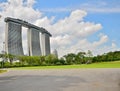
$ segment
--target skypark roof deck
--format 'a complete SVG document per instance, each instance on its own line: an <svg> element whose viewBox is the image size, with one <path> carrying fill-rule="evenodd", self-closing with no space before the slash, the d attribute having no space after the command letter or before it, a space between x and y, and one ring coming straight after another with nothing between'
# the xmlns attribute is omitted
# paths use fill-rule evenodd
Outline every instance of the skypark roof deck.
<svg viewBox="0 0 120 91"><path fill-rule="evenodd" d="M20 19L10 18L11 17L6 17L5 20L5 22L10 22L8 21L13 22L20 24L25 27L30 28L34 28L41 32L41 33L45 33L49 35L50 36L52 36L47 30L41 27L39 27L35 25L32 24Z"/></svg>

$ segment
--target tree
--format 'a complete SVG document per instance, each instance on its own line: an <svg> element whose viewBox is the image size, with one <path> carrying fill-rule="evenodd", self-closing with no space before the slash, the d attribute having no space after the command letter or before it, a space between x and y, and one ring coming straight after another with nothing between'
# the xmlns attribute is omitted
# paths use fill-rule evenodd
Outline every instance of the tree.
<svg viewBox="0 0 120 91"><path fill-rule="evenodd" d="M45 62L46 60L47 65L54 65L56 60L57 60L57 57L53 54L49 54L49 55L45 57Z"/></svg>
<svg viewBox="0 0 120 91"><path fill-rule="evenodd" d="M77 55L80 61L80 63L85 63L86 59L85 61L85 57L86 53L84 52L79 52Z"/></svg>
<svg viewBox="0 0 120 91"><path fill-rule="evenodd" d="M88 49L87 55L88 57L92 57L93 55L91 51L89 50Z"/></svg>
<svg viewBox="0 0 120 91"><path fill-rule="evenodd" d="M13 61L13 60L15 57L15 56L11 54L7 54L7 58L9 59L11 66Z"/></svg>
<svg viewBox="0 0 120 91"><path fill-rule="evenodd" d="M40 65L46 64L45 63L45 56L40 56L39 66Z"/></svg>
<svg viewBox="0 0 120 91"><path fill-rule="evenodd" d="M86 63L88 64L92 62L92 59L93 55L91 51L89 49L86 55L87 56L86 59L87 62Z"/></svg>
<svg viewBox="0 0 120 91"><path fill-rule="evenodd" d="M74 64L75 63L75 59L76 55L74 53L70 53L68 54L63 56L65 59L67 63L68 64Z"/></svg>

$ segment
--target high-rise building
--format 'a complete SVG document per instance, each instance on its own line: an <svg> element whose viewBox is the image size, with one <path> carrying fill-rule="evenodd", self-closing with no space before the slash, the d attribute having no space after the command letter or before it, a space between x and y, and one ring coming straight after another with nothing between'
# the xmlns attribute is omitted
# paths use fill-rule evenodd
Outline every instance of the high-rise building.
<svg viewBox="0 0 120 91"><path fill-rule="evenodd" d="M6 29L5 34L6 36L5 37L6 41L5 39L5 44L6 48L5 48L7 53L13 54L16 55L23 55L22 41L21 30L22 26L21 28L21 24L15 23L11 21L7 23L6 24Z"/></svg>
<svg viewBox="0 0 120 91"><path fill-rule="evenodd" d="M41 48L40 45L41 47L40 43L40 39L39 30L38 30L34 28L29 28L28 33L28 45L29 55L35 56L36 55L41 55L42 54L41 52Z"/></svg>
<svg viewBox="0 0 120 91"><path fill-rule="evenodd" d="M23 51L22 40L22 26L26 27L28 28L27 32L28 30L27 34L28 48L28 55L31 56L42 55L46 55L50 54L50 39L51 35L48 31L43 28L36 26L25 21L18 19L11 18L7 17L8 18L5 18L6 25L5 38L5 51L10 54L17 55L24 55Z"/></svg>

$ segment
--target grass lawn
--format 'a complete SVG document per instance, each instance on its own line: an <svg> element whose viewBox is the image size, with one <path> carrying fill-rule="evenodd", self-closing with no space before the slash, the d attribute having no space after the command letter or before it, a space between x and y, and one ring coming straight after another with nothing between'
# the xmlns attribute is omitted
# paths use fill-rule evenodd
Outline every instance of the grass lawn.
<svg viewBox="0 0 120 91"><path fill-rule="evenodd" d="M117 61L113 62L106 62L98 63L88 64L74 65L69 65L55 66L36 66L28 67L24 67L10 68L16 70L17 69L21 69L19 70L26 69L24 70L28 69L32 69L30 70L35 69L71 69L84 68L120 68L120 61Z"/></svg>
<svg viewBox="0 0 120 91"><path fill-rule="evenodd" d="M0 73L6 72L8 70L0 70Z"/></svg>

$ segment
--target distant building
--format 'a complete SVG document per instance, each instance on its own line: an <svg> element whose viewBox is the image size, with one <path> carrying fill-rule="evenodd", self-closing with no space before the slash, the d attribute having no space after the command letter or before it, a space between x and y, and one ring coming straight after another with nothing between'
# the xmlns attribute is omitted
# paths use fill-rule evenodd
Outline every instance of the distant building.
<svg viewBox="0 0 120 91"><path fill-rule="evenodd" d="M56 49L54 49L53 53L58 59L58 53Z"/></svg>

